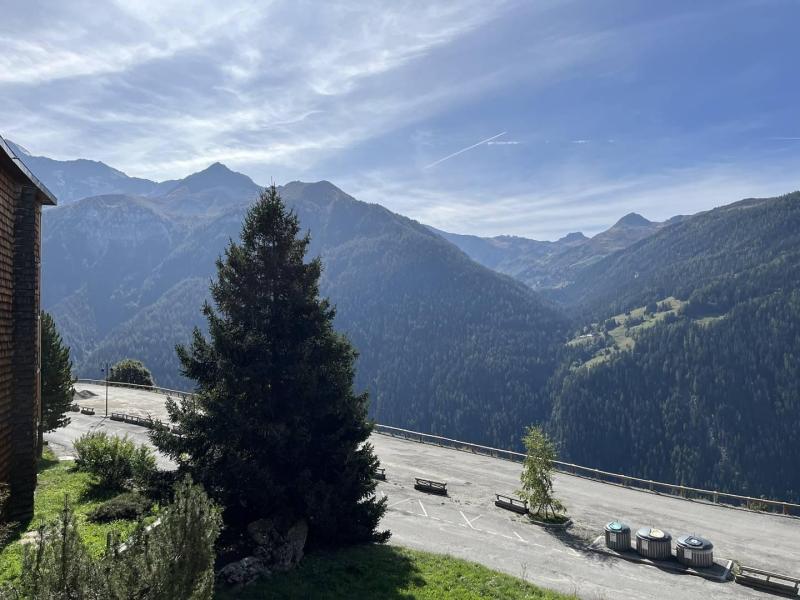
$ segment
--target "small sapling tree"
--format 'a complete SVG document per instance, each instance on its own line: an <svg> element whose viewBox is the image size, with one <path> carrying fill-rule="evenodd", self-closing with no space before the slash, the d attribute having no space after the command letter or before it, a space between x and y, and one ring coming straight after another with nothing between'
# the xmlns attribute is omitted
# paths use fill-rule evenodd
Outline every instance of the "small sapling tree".
<svg viewBox="0 0 800 600"><path fill-rule="evenodd" d="M552 480L553 462L556 458L555 448L553 443L539 426L529 426L526 431L523 441L526 448L526 455L521 476L521 489L518 493L520 497L528 502L531 509L536 515L545 519L559 520L563 520L564 506L553 494L553 484Z"/></svg>

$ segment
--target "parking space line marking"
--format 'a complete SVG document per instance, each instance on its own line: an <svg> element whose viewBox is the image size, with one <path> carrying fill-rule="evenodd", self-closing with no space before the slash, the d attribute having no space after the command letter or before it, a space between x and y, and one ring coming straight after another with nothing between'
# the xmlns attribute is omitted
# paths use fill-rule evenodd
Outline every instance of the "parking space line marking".
<svg viewBox="0 0 800 600"><path fill-rule="evenodd" d="M527 541L520 536L517 532L512 530L512 533L521 541L525 543L527 543Z"/></svg>
<svg viewBox="0 0 800 600"><path fill-rule="evenodd" d="M459 511L459 513L462 517L466 523L471 529L476 530L476 529L473 524L473 523L479 519L482 515L479 515L475 517L471 520L466 517L462 511Z"/></svg>
<svg viewBox="0 0 800 600"><path fill-rule="evenodd" d="M400 504L407 502L411 500L411 498L406 498L406 499L396 502L388 506L387 509L389 509L399 505Z"/></svg>
<svg viewBox="0 0 800 600"><path fill-rule="evenodd" d="M424 506L421 501L421 500L418 499L418 501L419 505L422 510L425 517L428 517L428 514Z"/></svg>

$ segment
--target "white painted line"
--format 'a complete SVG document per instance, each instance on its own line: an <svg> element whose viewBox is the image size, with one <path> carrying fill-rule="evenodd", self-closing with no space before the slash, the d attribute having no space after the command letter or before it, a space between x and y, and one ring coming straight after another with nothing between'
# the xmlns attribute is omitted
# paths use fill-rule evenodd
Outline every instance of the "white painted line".
<svg viewBox="0 0 800 600"><path fill-rule="evenodd" d="M409 501L412 499L410 498L406 498L406 499L396 502L388 506L387 509L390 509L394 507Z"/></svg>
<svg viewBox="0 0 800 600"><path fill-rule="evenodd" d="M473 523L479 519L482 515L479 515L471 520L466 517L463 512L459 511L459 513L470 528L474 530L476 529L473 524Z"/></svg>
<svg viewBox="0 0 800 600"><path fill-rule="evenodd" d="M419 505L422 510L425 517L428 517L428 514L424 506L421 501L422 500L418 500Z"/></svg>
<svg viewBox="0 0 800 600"><path fill-rule="evenodd" d="M512 531L517 538L519 540L525 543L527 543L527 541L520 536L516 531Z"/></svg>
<svg viewBox="0 0 800 600"><path fill-rule="evenodd" d="M386 496L385 492L384 492L381 490L380 492L383 498L387 497Z"/></svg>
<svg viewBox="0 0 800 600"><path fill-rule="evenodd" d="M498 535L498 533L494 531L490 530L483 530L486 532L492 535Z"/></svg>

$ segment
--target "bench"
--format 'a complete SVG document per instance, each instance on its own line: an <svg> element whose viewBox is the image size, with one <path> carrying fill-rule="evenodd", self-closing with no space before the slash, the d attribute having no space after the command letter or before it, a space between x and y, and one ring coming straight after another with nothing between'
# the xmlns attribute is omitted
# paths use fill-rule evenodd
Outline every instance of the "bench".
<svg viewBox="0 0 800 600"><path fill-rule="evenodd" d="M528 510L528 506L527 501L522 500L513 497L500 494L496 494L495 506L521 514L527 514Z"/></svg>
<svg viewBox="0 0 800 600"><path fill-rule="evenodd" d="M110 416L110 420L124 422L125 420L126 415L122 413L114 413L112 412Z"/></svg>
<svg viewBox="0 0 800 600"><path fill-rule="evenodd" d="M773 591L779 593L790 596L797 596L800 585L800 579L746 566L740 565L738 571L735 575L735 581L740 584L769 591Z"/></svg>
<svg viewBox="0 0 800 600"><path fill-rule="evenodd" d="M421 478L415 478L415 483L414 488L420 491L447 496L446 482L439 482Z"/></svg>
<svg viewBox="0 0 800 600"><path fill-rule="evenodd" d="M81 414L90 415L94 415L95 413L94 409L85 407L84 407L80 409Z"/></svg>
<svg viewBox="0 0 800 600"><path fill-rule="evenodd" d="M384 480L385 481L386 480L385 469L386 468L381 467L377 467L374 475L374 479Z"/></svg>

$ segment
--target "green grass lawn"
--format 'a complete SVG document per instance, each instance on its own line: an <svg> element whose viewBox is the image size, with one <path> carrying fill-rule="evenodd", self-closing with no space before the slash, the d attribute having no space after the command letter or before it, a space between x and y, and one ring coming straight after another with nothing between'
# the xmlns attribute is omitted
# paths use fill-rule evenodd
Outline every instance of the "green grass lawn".
<svg viewBox="0 0 800 600"><path fill-rule="evenodd" d="M318 598L350 600L354 599L421 600L473 600L482 599L513 600L522 599L565 600L572 597L541 589L514 577L496 572L480 565L446 556L383 545L365 545L333 552L308 555L296 570L277 575L237 591L219 590L216 596L219 600L292 599Z"/></svg>
<svg viewBox="0 0 800 600"><path fill-rule="evenodd" d="M11 543L0 552L0 582L12 580L19 576L23 552L22 545L17 541L24 533L36 530L41 523L55 520L64 505L64 499L66 495L75 512L82 538L93 555L100 556L105 551L107 534L111 531L118 531L123 539L135 528L136 521L117 521L101 524L92 523L87 520L87 514L104 501L118 494L97 490L95 476L74 470L74 461L60 461L46 448L44 456L39 465L38 483L35 495L34 518L12 539Z"/></svg>

